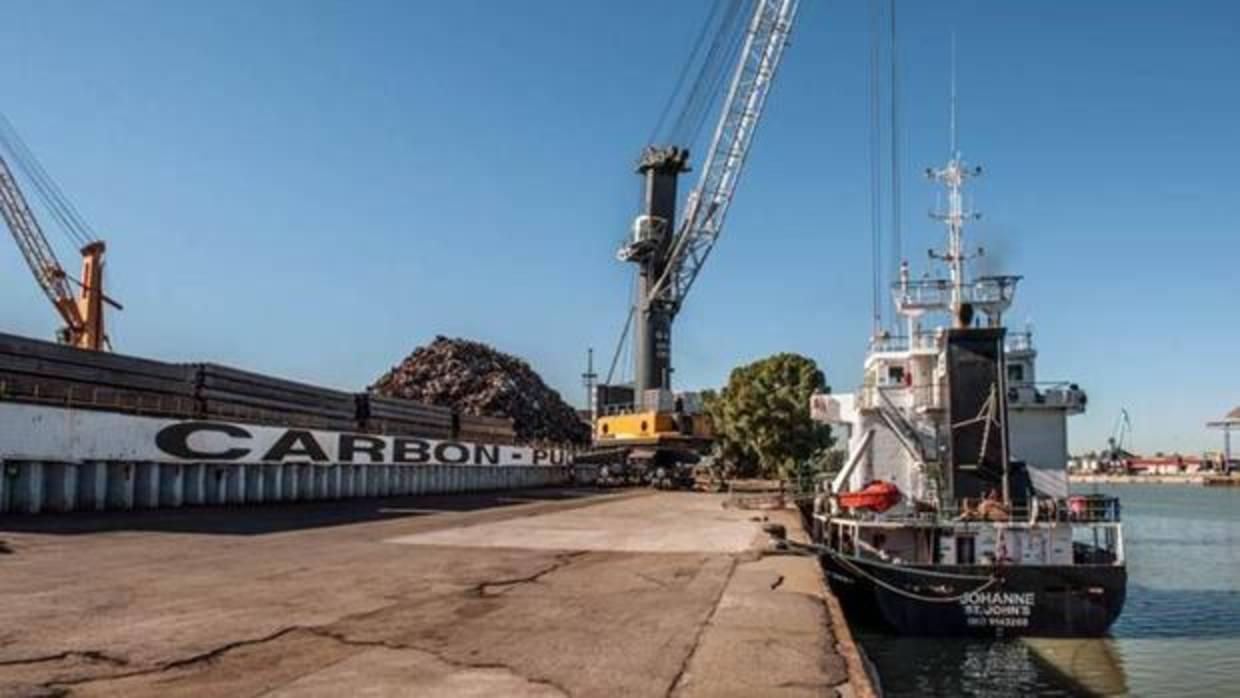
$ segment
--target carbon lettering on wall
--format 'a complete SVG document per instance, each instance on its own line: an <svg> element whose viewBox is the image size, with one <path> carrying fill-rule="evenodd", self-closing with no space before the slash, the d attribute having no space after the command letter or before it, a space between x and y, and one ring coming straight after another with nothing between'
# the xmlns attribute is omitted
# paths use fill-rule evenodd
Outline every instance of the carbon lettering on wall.
<svg viewBox="0 0 1240 698"><path fill-rule="evenodd" d="M444 464L462 464L467 462L470 457L470 453L468 449L459 443L451 442L442 442L437 444L434 450L434 456L437 461Z"/></svg>
<svg viewBox="0 0 1240 698"><path fill-rule="evenodd" d="M190 447L188 442L191 435L198 432L223 434L238 439L251 439L250 432L239 426L229 424L200 422L181 422L164 427L157 432L155 439L156 446L163 452L178 458L200 460L236 460L250 453L250 449L237 447L214 452L198 450Z"/></svg>
<svg viewBox="0 0 1240 698"><path fill-rule="evenodd" d="M384 455L385 443L383 439L371 436L347 434L341 434L339 441L338 453L340 461L350 463L355 461L355 456L360 453L368 454L370 463L384 463Z"/></svg>
<svg viewBox="0 0 1240 698"><path fill-rule="evenodd" d="M327 454L316 440L311 432L303 430L290 430L282 434L279 438L261 459L265 461L282 461L291 457L307 457L314 462L325 462L329 460Z"/></svg>
<svg viewBox="0 0 1240 698"><path fill-rule="evenodd" d="M477 465L481 465L485 464L492 465L499 465L500 451L499 446L478 444L475 443L473 463Z"/></svg>
<svg viewBox="0 0 1240 698"><path fill-rule="evenodd" d="M393 461L397 463L427 463L430 459L430 447L426 441L414 438L395 438L393 444Z"/></svg>
<svg viewBox="0 0 1240 698"><path fill-rule="evenodd" d="M450 440L447 446L437 439L282 427L201 420L175 420L100 411L71 411L67 409L0 401L0 458L57 462L105 461L173 463L215 463L220 469L236 463L397 464L420 466L433 464L451 467L491 466L530 466L555 467L572 461L572 454L552 448L535 449L528 446L481 443L470 440Z"/></svg>

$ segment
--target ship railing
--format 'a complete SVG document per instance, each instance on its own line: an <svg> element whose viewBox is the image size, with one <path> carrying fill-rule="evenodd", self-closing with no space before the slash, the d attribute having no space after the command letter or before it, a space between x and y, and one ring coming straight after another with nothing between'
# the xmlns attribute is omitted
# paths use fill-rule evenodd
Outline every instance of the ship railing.
<svg viewBox="0 0 1240 698"><path fill-rule="evenodd" d="M873 409L885 405L900 409L937 408L940 404L941 387L933 382L923 382L915 384L877 384L868 378L862 385L858 406L864 409Z"/></svg>
<svg viewBox="0 0 1240 698"><path fill-rule="evenodd" d="M892 284L892 293L895 304L901 311L945 311L951 308L953 289L953 283L947 278L929 278L917 280L901 281ZM1015 291L1016 282L1021 278L1017 276L987 276L975 279L961 288L962 301L978 305L1000 305L1005 307L1012 302Z"/></svg>
<svg viewBox="0 0 1240 698"><path fill-rule="evenodd" d="M1037 497L1036 503L1004 507L997 503L988 506L984 500L967 500L935 510L894 514L890 512L879 514L858 509L851 517L857 520L885 524L902 523L917 525L941 525L949 523L966 522L1004 524L1037 523L1100 524L1118 524L1121 520L1121 507L1119 498L1105 495L1075 495L1058 499Z"/></svg>
<svg viewBox="0 0 1240 698"><path fill-rule="evenodd" d="M1064 498L1053 498L1035 497L1030 503L1005 507L1000 505L988 506L984 500L964 500L950 510L942 513L952 519L995 522L1046 522L1092 524L1104 524L1119 523L1121 519L1120 498L1103 495L1074 495Z"/></svg>
<svg viewBox="0 0 1240 698"><path fill-rule="evenodd" d="M928 350L933 351L937 349L937 338L939 334L937 330L925 330L911 336L903 335L882 335L871 339L869 349L871 353L877 353L900 352L912 350Z"/></svg>
<svg viewBox="0 0 1240 698"><path fill-rule="evenodd" d="M1073 409L1083 409L1087 399L1083 390L1076 384L1064 381L1056 382L1008 382L1008 402L1014 406L1029 405L1040 405Z"/></svg>
<svg viewBox="0 0 1240 698"><path fill-rule="evenodd" d="M1032 336L1032 332L1026 331L1024 332L1014 332L1006 334L1005 349L1007 352L1028 351L1034 349Z"/></svg>

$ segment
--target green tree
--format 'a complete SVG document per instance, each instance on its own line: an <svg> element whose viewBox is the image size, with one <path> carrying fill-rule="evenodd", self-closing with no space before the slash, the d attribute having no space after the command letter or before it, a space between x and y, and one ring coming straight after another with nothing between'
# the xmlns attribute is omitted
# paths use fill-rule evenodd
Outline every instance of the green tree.
<svg viewBox="0 0 1240 698"><path fill-rule="evenodd" d="M803 474L803 466L819 466L832 443L829 427L813 422L810 417L810 398L815 393L829 391L824 375L813 360L796 354L782 353L733 369L726 387L717 393L709 391L703 395L705 407L712 417L716 436L717 457L728 465L731 475L790 479Z"/></svg>

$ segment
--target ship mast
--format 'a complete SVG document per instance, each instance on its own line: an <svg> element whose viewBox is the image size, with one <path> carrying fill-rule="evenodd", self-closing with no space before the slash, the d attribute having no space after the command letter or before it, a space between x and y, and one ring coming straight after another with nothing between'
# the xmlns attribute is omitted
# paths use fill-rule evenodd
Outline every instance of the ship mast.
<svg viewBox="0 0 1240 698"><path fill-rule="evenodd" d="M980 218L980 214L965 209L962 191L966 178L981 175L981 167L967 167L958 147L957 131L956 48L953 34L951 48L951 65L949 158L944 168L927 170L927 175L942 184L947 190L947 212L932 213L932 216L944 222L948 231L948 244L945 252L930 251L930 257L945 261L949 266L951 286L950 311L956 325L960 326L967 321L962 315L962 309L965 304L965 261L981 255L980 250L971 255L965 251L963 240L965 220Z"/></svg>
<svg viewBox="0 0 1240 698"><path fill-rule="evenodd" d="M980 214L970 210L965 201L964 187L967 180L982 174L981 167L967 165L961 153L958 141L958 119L955 60L955 44L953 37L949 124L949 154L946 164L940 168L927 168L925 172L928 178L941 184L946 190L946 209L941 207L930 213L931 217L943 222L947 230L946 249L929 251L929 258L945 262L950 278L913 280L907 262L901 262L898 280L892 285L896 311L907 318L910 342L915 342L921 331L921 317L928 313L947 313L952 317L954 326L960 328L970 326L976 313L983 315L988 326L1002 327L1002 316L1012 303L1017 283L1021 277L1012 275L988 275L971 279L966 278L966 262L982 255L982 249L966 250L964 235L966 222L980 218Z"/></svg>

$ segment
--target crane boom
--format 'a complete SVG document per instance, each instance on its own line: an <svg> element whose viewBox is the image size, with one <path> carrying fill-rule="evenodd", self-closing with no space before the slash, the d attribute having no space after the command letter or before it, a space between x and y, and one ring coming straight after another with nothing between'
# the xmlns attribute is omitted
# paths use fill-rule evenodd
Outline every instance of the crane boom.
<svg viewBox="0 0 1240 698"><path fill-rule="evenodd" d="M80 249L83 259L81 279L77 281L81 291L75 294L69 277L62 266L20 189L13 172L4 158L0 156L0 213L39 285L65 323L60 335L62 342L84 349L103 350L108 342L104 329L103 304L118 305L103 293L103 256L106 248L102 240L93 240Z"/></svg>
<svg viewBox="0 0 1240 698"><path fill-rule="evenodd" d="M663 300L678 309L704 265L721 232L776 72L780 64L798 7L799 0L758 0L709 150L698 184L689 195L684 216L672 244L669 260L662 275L650 290L650 300Z"/></svg>
<svg viewBox="0 0 1240 698"><path fill-rule="evenodd" d="M54 305L59 306L63 300L72 296L66 275L46 237L41 229L17 183L12 171L4 158L0 156L0 211L18 247L35 277L38 284Z"/></svg>

